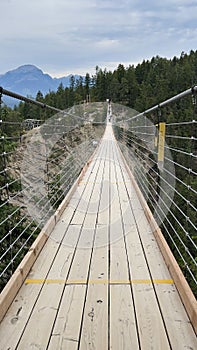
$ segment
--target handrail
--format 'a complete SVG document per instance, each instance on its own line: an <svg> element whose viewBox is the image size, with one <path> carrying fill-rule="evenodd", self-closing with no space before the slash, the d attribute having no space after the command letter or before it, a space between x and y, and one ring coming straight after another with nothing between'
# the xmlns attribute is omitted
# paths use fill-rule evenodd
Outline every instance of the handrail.
<svg viewBox="0 0 197 350"><path fill-rule="evenodd" d="M14 92L12 92L3 88L4 87L0 87L0 95L2 94L19 100L36 105L42 108L50 109L51 110L55 112L61 112L63 111L59 109L48 105L46 104L35 100L24 96Z"/></svg>
<svg viewBox="0 0 197 350"><path fill-rule="evenodd" d="M124 120L124 122L130 121L150 113L161 108L166 106L167 105L177 101L178 100L179 100L182 98L192 94L193 95L197 94L197 85L194 86L184 91L162 102L140 113L135 115L132 117L128 119Z"/></svg>

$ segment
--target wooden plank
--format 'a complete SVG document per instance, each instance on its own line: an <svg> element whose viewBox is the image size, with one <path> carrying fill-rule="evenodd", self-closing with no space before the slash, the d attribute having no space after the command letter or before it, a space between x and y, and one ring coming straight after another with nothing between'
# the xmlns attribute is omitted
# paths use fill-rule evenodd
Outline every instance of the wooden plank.
<svg viewBox="0 0 197 350"><path fill-rule="evenodd" d="M168 340L162 318L157 301L153 286L152 284L148 285L141 283L132 285L134 299L139 330L140 345L142 349L170 349ZM124 231L128 257L132 280L151 280L151 279L139 237L133 214L130 205L128 194L124 182L124 173L121 169L121 158L116 165L117 184L119 192L121 209L123 216ZM155 329L160 336L158 337L154 337L154 333Z"/></svg>
<svg viewBox="0 0 197 350"><path fill-rule="evenodd" d="M90 199L94 184L94 179L91 175L90 180L90 181L85 190L82 197L80 198L80 202L75 212L72 222L73 225L82 225L87 211L88 205ZM95 177L96 175L96 171L94 175Z"/></svg>
<svg viewBox="0 0 197 350"><path fill-rule="evenodd" d="M53 215L46 224L36 239L14 273L3 290L0 295L0 321L2 320L6 312L17 293L19 289L24 281L33 264L37 258L41 251L48 238L48 237L55 226L55 219Z"/></svg>
<svg viewBox="0 0 197 350"><path fill-rule="evenodd" d="M106 162L106 158L108 154L108 143L105 142L105 160L103 164L104 168L104 172L102 178L103 184L107 180L106 186L102 187L101 197L99 207L98 218L97 223L102 223L102 225L97 225L96 227L95 238L91 262L90 269L89 283L87 287L88 288L82 325L81 336L79 349L107 349L108 345L108 284L103 283L105 278L108 277L108 228L109 218L108 197L105 196L106 192L109 192L109 162Z"/></svg>
<svg viewBox="0 0 197 350"><path fill-rule="evenodd" d="M10 308L8 313L5 316L1 324L0 331L0 343L3 349L7 347L14 348L18 342L22 331L24 328L30 315L32 309L39 294L43 284L31 284L23 284ZM34 280L45 279L51 264L59 248L59 243L63 237L67 227L65 225L64 218L64 214L62 220L58 222L54 231L55 239L48 239L43 250L41 252L38 259L35 262L27 278ZM72 216L72 212L70 212L70 219Z"/></svg>
<svg viewBox="0 0 197 350"><path fill-rule="evenodd" d="M56 349L61 350L66 349L73 350L77 350L78 347L80 328L83 308L85 296L86 286L84 285L71 285L66 287L59 310L57 316L50 340L48 350L52 350Z"/></svg>
<svg viewBox="0 0 197 350"><path fill-rule="evenodd" d="M100 158L98 158L98 159L95 163L95 165L91 172L89 177L88 180L87 185L83 193L83 196L81 196L79 204L77 208L74 216L72 220L72 224L75 225L80 225L83 223L88 207L89 203L97 176L100 164Z"/></svg>
<svg viewBox="0 0 197 350"><path fill-rule="evenodd" d="M116 282L120 281L129 280L128 267L127 257L126 254L124 237L122 220L122 216L120 204L120 198L119 194L118 187L116 172L116 168L117 164L113 162L111 165L110 172L111 170L110 177L111 181L110 202L111 206L110 207L110 258L111 262L110 267L110 280ZM114 160L114 153L112 149L112 156ZM116 161L117 163L117 158Z"/></svg>
<svg viewBox="0 0 197 350"><path fill-rule="evenodd" d="M182 348L183 343L185 347L195 348L196 340L191 326L188 322L188 319L178 294L175 289L173 285L162 283L155 285L155 289L163 317L170 341L171 345L173 349ZM137 200L134 207L132 202L132 204L141 238L142 238L143 246L146 252L147 259L151 273L150 277L154 280L159 280L163 281L172 279L165 263L162 257L153 234L146 217L142 221L142 211L139 205L139 199L137 204ZM136 241L135 237L132 244L132 251ZM177 317L180 320L177 327ZM128 184L126 184L127 188L128 191ZM124 173L125 178L126 180L126 176ZM179 328L179 333L177 332ZM133 288L135 289L135 285Z"/></svg>
<svg viewBox="0 0 197 350"><path fill-rule="evenodd" d="M172 349L197 349L197 342L196 335L183 305L177 292L175 285L168 284L164 284L155 284L155 288L159 299L159 302L164 320L170 341Z"/></svg>
<svg viewBox="0 0 197 350"><path fill-rule="evenodd" d="M142 248L141 244L138 239L137 234L133 229L130 234L127 234L126 238L129 261L131 272L132 280L140 281L138 283L134 283L132 286L137 318L139 327L139 332L141 347L143 349L170 349L167 337L159 307L151 280L151 279ZM147 284L142 282L145 280L150 281L151 282ZM160 335L155 338L155 334Z"/></svg>
<svg viewBox="0 0 197 350"><path fill-rule="evenodd" d="M88 207L88 208L85 219L83 225L83 227L88 228L93 228L94 230L97 221L98 213L99 208L100 204L101 193L103 185L103 176L105 165L105 160L106 150L107 149L103 148L103 152L100 159L98 159L98 161L99 165L97 174L95 179L93 188L90 201Z"/></svg>
<svg viewBox="0 0 197 350"><path fill-rule="evenodd" d="M110 262L111 260L110 267L110 279L111 283L121 283L125 281L129 281L127 258L125 248L123 245L122 241L119 240L118 243L112 244L110 246Z"/></svg>
<svg viewBox="0 0 197 350"><path fill-rule="evenodd" d="M79 242L73 262L69 275L69 283L73 283L71 282L74 281L74 283L85 283L87 280L90 261L94 236L94 229L84 229L83 227Z"/></svg>
<svg viewBox="0 0 197 350"><path fill-rule="evenodd" d="M21 288L15 298L9 309L1 323L0 328L0 350L7 349L15 349L20 337L23 330L30 314L34 303L41 289L41 285L31 285L27 286L23 284ZM46 275L46 269L48 272L49 265L46 261L48 253L43 255L44 249L40 255L43 259L43 262L41 268L42 272L41 273L41 279ZM57 243L50 240L45 244L49 247L49 253L53 246L56 251ZM40 266L37 264L37 260L34 265L36 269L36 277L39 276L39 270ZM34 278L34 275L31 271L31 278ZM28 299L31 294L31 300Z"/></svg>
<svg viewBox="0 0 197 350"><path fill-rule="evenodd" d="M86 187L91 183L93 184L92 179L90 179L91 175L93 172L96 165L97 165L98 159L100 159L101 155L102 155L103 149L102 145L101 145L98 150L95 156L96 158L93 159L89 167L83 177L82 181L79 182L75 192L69 202L68 206L72 207L72 208L76 209L80 200L81 200L82 194L83 194Z"/></svg>
<svg viewBox="0 0 197 350"><path fill-rule="evenodd" d="M67 276L70 266L74 252L74 250L78 237L80 230L80 226L69 226L69 229L65 237L64 244L62 244L59 251L49 272L47 276L47 280L48 282L44 284L34 307L32 311L31 317L28 322L19 344L18 349L26 349L31 348L31 346L37 347L43 349L45 349L48 342L59 305L62 293L64 289L64 283L59 282L55 283L50 283L50 281L57 280L65 280ZM28 299L31 299L31 295L29 295ZM70 243L72 239L72 247ZM33 328L34 332L31 332ZM49 260L50 262L50 255Z"/></svg>
<svg viewBox="0 0 197 350"><path fill-rule="evenodd" d="M33 348L37 349L46 349L46 347L50 337L52 327L56 316L60 298L63 288L62 284L44 284L41 295L43 295L38 300L36 304L30 319L27 325L17 348L21 350L24 349L29 349Z"/></svg>
<svg viewBox="0 0 197 350"><path fill-rule="evenodd" d="M88 290L83 319L82 327L79 350L92 349L108 349L108 284L89 284L88 286Z"/></svg>
<svg viewBox="0 0 197 350"><path fill-rule="evenodd" d="M103 283L103 281L108 281L108 225L102 225L96 227L95 239L94 246L90 268L90 275L89 279L91 282L99 283Z"/></svg>
<svg viewBox="0 0 197 350"><path fill-rule="evenodd" d="M109 223L109 185L110 187L109 180L109 168L110 164L109 153L109 143L105 141L105 148L106 154L105 152L104 167L104 171L102 179L102 187L100 196L100 200L98 216L97 223L101 225L105 225Z"/></svg>
<svg viewBox="0 0 197 350"><path fill-rule="evenodd" d="M109 161L106 161L105 166L105 173L103 181L102 192L101 197L99 210L98 217L98 224L103 224L105 225L109 220L109 174L108 170L109 166L107 163Z"/></svg>
<svg viewBox="0 0 197 350"><path fill-rule="evenodd" d="M80 184L82 180L87 183L90 175L95 166L95 164L100 156L101 153L102 155L103 149L103 145L101 140L99 144L93 153L83 169L82 176L81 173L78 179L78 184Z"/></svg>
<svg viewBox="0 0 197 350"><path fill-rule="evenodd" d="M192 326L185 311L185 309L180 299L180 297L174 284L156 283L155 288L158 300L164 320L170 341L171 345L173 349L186 348L194 349L197 345L196 337ZM164 261L163 257L155 239L150 239L150 235L153 235L152 230L147 222L143 228L141 220L139 224L140 226L140 232L143 237L143 242L146 252L147 259L153 280L166 280L171 278L171 276Z"/></svg>
<svg viewBox="0 0 197 350"><path fill-rule="evenodd" d="M0 296L0 321L2 320L6 313L6 312L11 304L21 286L25 279L32 266L40 252L43 246L47 240L48 236L42 232L36 240L34 244L24 258L12 276L3 290Z"/></svg>
<svg viewBox="0 0 197 350"><path fill-rule="evenodd" d="M79 198L76 194L80 194L84 189L88 180L89 174L94 166L94 164L91 159L90 158L89 162L85 165L86 173L82 172L76 180L75 182L62 202L59 206L55 213L56 222L59 220L66 207L68 206L72 198L73 199L74 199L73 196L75 193L75 199L78 201ZM76 204L76 205L79 204L77 202ZM82 184L82 180L83 178L83 182ZM89 165L89 170L88 168Z"/></svg>
<svg viewBox="0 0 197 350"><path fill-rule="evenodd" d="M103 175L104 165L104 160L98 160L98 170L93 183L89 201L84 219L81 235L77 246L77 250L74 259L69 276L69 280L77 282L78 281L86 281L88 276L89 271L89 267L92 253L93 246L95 233L96 222L98 214L99 206L100 201L99 201L101 189L101 183L96 181L101 181Z"/></svg>
<svg viewBox="0 0 197 350"><path fill-rule="evenodd" d="M95 239L95 243L91 262L88 289L85 308L82 329L82 333L80 341L80 349L107 349L108 339L108 284L106 280L108 280L108 226L102 226L97 226Z"/></svg>
<svg viewBox="0 0 197 350"><path fill-rule="evenodd" d="M118 349L119 350L129 350L133 349L137 350L139 347L134 309L131 293L130 285L115 285L110 287L110 349L114 350Z"/></svg>
<svg viewBox="0 0 197 350"><path fill-rule="evenodd" d="M149 286L141 284L136 284L133 286L133 294L135 303L137 322L138 320L140 343L141 349L170 349L168 340L160 311L157 302L153 287L152 285ZM120 221L120 209L118 209L116 191L118 191L121 207L121 214L125 213L122 218L124 221L124 231L127 224L127 233L128 233L130 227L132 234L132 239L134 239L135 245L132 249L126 249L129 250L128 254L130 265L132 268L131 273L132 279L151 279L148 270L135 225L134 224L133 215L129 203L129 199L124 184L124 179L122 176L121 168L121 163L116 152L114 159L116 159L115 166L115 171L111 168L112 173L117 175L110 177L116 182L118 190L114 189L115 195L115 204L111 208L111 217L115 219L117 223L116 227L119 227L117 217ZM124 238L118 240L119 246L116 253L117 261L125 262L124 268L122 268L123 274L122 273L123 278L119 278L120 282L124 283L124 280L129 280L128 274L124 271L128 271L126 251L125 252ZM154 337L155 328L157 330L157 334L160 334L160 337ZM130 236L127 234L126 239L127 245ZM136 248L136 255L134 256L134 248ZM111 265L111 269L113 269L114 262ZM113 252L113 245L110 246ZM140 259L135 259L137 255ZM131 261L131 256L133 257L132 262ZM136 242L140 243L137 246ZM121 236L123 237L123 231ZM143 274L143 276L139 274Z"/></svg>

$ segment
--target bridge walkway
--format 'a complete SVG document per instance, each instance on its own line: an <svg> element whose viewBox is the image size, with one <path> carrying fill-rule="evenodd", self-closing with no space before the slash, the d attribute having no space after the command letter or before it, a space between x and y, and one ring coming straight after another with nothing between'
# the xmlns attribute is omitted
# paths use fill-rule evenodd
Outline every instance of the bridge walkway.
<svg viewBox="0 0 197 350"><path fill-rule="evenodd" d="M113 135L112 126L108 124L103 138L85 174L46 243L10 307L0 326L0 350L59 349L88 349L147 350L151 349L160 350L197 349L197 344L195 334L168 269L164 261L130 178Z"/></svg>

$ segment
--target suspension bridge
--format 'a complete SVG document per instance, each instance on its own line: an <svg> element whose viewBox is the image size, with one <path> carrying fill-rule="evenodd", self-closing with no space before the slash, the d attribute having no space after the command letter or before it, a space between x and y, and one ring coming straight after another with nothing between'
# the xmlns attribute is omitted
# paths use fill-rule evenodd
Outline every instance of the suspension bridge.
<svg viewBox="0 0 197 350"><path fill-rule="evenodd" d="M1 117L2 131L1 135L2 161L1 175L5 181L1 189L1 209L11 205L11 212L1 217L1 278L9 277L0 295L0 349L51 349L137 349L142 350L155 349L159 350L196 349L197 311L195 295L196 281L196 209L194 197L196 193L196 150L195 119L197 86L139 114L135 114L130 109L110 103L76 107L65 112L52 107L58 117L34 129L33 142L29 139L22 165L21 178L9 179L12 155L16 155L16 149L5 151L10 136L5 135L6 118ZM99 139L95 136L76 146L76 151L67 152L69 135L74 133L75 128L84 125L84 113L86 117L86 126L102 127L104 131L99 131ZM164 108L188 98L193 106L193 114L180 121L174 120L164 121ZM1 93L20 99L28 103L37 103L1 88ZM13 192L13 181L23 181L23 186ZM24 250L24 257L15 269L15 262ZM38 102L41 109L51 108ZM24 209L25 203L29 210L29 215ZM25 223L19 232L21 222ZM27 251L30 238L32 243ZM22 203L16 201L19 197ZM66 153L66 160L62 158Z"/></svg>

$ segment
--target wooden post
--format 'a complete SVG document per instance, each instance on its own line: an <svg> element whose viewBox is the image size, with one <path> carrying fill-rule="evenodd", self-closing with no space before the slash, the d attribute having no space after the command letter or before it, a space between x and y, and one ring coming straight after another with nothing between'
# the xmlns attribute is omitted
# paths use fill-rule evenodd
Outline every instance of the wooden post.
<svg viewBox="0 0 197 350"><path fill-rule="evenodd" d="M160 122L159 125L159 131L158 148L158 168L162 171L163 169L164 163L164 159L165 147L164 149L165 143L165 137L166 123L162 122Z"/></svg>

